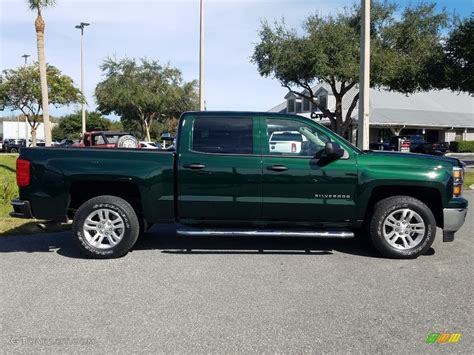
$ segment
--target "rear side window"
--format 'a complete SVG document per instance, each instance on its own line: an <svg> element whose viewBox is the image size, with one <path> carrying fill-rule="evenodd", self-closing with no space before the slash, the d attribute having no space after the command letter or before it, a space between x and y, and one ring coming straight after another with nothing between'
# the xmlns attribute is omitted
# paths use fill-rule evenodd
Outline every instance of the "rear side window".
<svg viewBox="0 0 474 355"><path fill-rule="evenodd" d="M195 119L193 125L192 150L199 152L223 154L253 154L253 139L252 118L248 117L239 118L219 117L204 118Z"/></svg>
<svg viewBox="0 0 474 355"><path fill-rule="evenodd" d="M110 135L106 135L107 143L110 144L117 144L118 140L120 137L120 135L112 135L108 134Z"/></svg>

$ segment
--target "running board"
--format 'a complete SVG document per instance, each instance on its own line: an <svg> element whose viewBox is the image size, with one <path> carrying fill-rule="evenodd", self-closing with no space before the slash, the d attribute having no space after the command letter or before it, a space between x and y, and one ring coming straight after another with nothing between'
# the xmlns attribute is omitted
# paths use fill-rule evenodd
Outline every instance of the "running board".
<svg viewBox="0 0 474 355"><path fill-rule="evenodd" d="M292 231L284 230L286 231L272 230L230 230L222 229L202 230L184 229L182 230L177 230L177 235L188 236L259 236L291 237L305 237L328 238L337 238L346 239L354 237L354 233L350 231L303 231L305 230L297 231Z"/></svg>

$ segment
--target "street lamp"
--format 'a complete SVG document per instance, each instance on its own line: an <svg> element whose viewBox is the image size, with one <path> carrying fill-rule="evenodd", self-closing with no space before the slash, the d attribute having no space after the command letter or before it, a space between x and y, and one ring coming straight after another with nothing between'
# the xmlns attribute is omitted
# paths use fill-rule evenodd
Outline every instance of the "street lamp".
<svg viewBox="0 0 474 355"><path fill-rule="evenodd" d="M363 150L369 149L369 107L370 73L370 0L361 0L361 27L360 50L360 65L359 88L359 103L358 126L358 146Z"/></svg>
<svg viewBox="0 0 474 355"><path fill-rule="evenodd" d="M204 87L204 30L204 6L203 1L205 0L200 0L200 28L199 51L199 94L200 112L205 110Z"/></svg>
<svg viewBox="0 0 474 355"><path fill-rule="evenodd" d="M80 72L81 80L81 91L84 97L84 83L83 62L83 37L84 29L85 27L90 25L89 23L81 22L80 24L75 26L76 29L80 29L81 31L81 42L80 47L81 55L80 53L81 59L81 68ZM84 100L81 105L82 111L82 134L84 134L86 130L86 122L85 105Z"/></svg>
<svg viewBox="0 0 474 355"><path fill-rule="evenodd" d="M26 66L27 65L27 61L28 57L29 57L31 56L27 54L23 54L25 55L20 56L24 58L24 65Z"/></svg>

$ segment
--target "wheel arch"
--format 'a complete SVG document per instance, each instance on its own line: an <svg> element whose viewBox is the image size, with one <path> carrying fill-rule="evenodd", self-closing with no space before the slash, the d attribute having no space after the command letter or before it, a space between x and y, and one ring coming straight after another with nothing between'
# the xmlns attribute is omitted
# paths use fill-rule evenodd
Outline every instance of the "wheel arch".
<svg viewBox="0 0 474 355"><path fill-rule="evenodd" d="M368 200L363 219L365 223L369 221L370 217L373 213L375 204L383 199L394 196L409 196L419 200L428 206L432 212L435 218L437 226L442 228L444 222L443 219L443 207L442 194L437 188L424 186L385 185L374 187Z"/></svg>
<svg viewBox="0 0 474 355"><path fill-rule="evenodd" d="M133 181L88 181L77 181L71 183L69 191L69 202L67 211L68 218L72 218L76 210L85 202L95 197L103 195L109 195L121 198L128 202L134 209L138 216L143 216L144 209L139 188Z"/></svg>

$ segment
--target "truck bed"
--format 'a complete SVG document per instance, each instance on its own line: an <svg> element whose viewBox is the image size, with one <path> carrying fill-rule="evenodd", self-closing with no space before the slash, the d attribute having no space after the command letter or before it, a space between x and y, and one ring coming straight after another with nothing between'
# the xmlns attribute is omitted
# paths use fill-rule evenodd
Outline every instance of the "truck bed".
<svg viewBox="0 0 474 355"><path fill-rule="evenodd" d="M101 188L105 194L109 186L121 187L124 192L138 191L141 202L139 207L143 212L145 219L153 222L174 220L174 152L155 150L81 148L36 148L21 148L20 158L31 161L31 181L28 187L20 189L20 198L29 200L32 207L32 215L37 218L64 220L68 209L75 208L76 200L82 196L86 197L90 189Z"/></svg>

